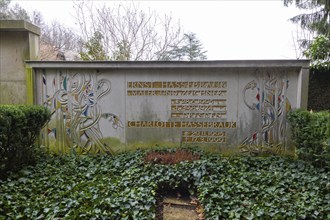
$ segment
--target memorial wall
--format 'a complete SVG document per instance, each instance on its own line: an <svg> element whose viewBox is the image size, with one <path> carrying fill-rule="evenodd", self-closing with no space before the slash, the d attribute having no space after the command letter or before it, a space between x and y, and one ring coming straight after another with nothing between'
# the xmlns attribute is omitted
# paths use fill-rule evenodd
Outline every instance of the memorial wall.
<svg viewBox="0 0 330 220"><path fill-rule="evenodd" d="M149 148L157 146L197 146L210 151L233 153L237 152L248 153L255 150L266 149L281 153L293 150L287 118L288 111L298 108L306 108L307 101L308 73L309 61L213 61L191 62L54 62L42 62L34 61L28 62L35 74L35 102L48 107L52 113L52 119L43 133L43 143L58 152L69 152L86 153L99 152L111 154L122 151L140 148Z"/></svg>

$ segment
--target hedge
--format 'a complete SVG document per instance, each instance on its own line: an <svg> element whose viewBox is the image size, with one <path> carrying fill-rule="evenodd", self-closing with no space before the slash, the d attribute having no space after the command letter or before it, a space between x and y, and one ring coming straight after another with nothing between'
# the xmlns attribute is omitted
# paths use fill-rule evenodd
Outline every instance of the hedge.
<svg viewBox="0 0 330 220"><path fill-rule="evenodd" d="M330 111L311 112L304 110L296 110L289 113L288 118L290 122L294 140L296 144L296 148L297 156L301 159L312 162L316 165L324 167L330 168Z"/></svg>
<svg viewBox="0 0 330 220"><path fill-rule="evenodd" d="M9 171L17 171L25 164L30 164L34 162L36 158L36 153L38 150L34 143L41 129L50 118L50 111L44 107L40 106L12 105L0 105L0 177L4 176Z"/></svg>

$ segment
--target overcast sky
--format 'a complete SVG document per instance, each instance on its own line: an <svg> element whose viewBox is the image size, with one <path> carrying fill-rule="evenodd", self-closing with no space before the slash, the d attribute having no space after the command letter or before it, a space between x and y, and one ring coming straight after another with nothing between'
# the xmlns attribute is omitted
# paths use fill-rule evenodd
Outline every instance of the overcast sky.
<svg viewBox="0 0 330 220"><path fill-rule="evenodd" d="M156 11L160 14L172 14L173 19L179 19L181 24L186 32L194 32L203 44L204 48L207 52L208 60L249 59L297 59L294 47L293 38L296 34L297 26L291 23L288 19L302 12L292 6L288 8L283 6L282 0L261 0L257 1L247 0L235 0L227 1L223 0L213 1L143 1L139 3L141 7L149 8ZM28 11L35 10L41 11L46 21L58 20L69 26L74 26L74 10L72 1L67 0L57 1L46 0L40 1L12 1L13 4L17 2ZM118 4L119 1L103 1L107 4Z"/></svg>

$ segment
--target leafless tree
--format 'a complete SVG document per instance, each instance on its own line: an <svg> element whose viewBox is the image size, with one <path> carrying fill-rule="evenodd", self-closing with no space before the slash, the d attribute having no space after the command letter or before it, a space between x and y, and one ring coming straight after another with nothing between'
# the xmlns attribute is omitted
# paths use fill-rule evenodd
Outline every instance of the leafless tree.
<svg viewBox="0 0 330 220"><path fill-rule="evenodd" d="M78 37L72 30L66 27L62 24L59 22L55 20L49 25L45 25L42 27L42 31L41 40L50 44L60 50L71 50L76 49L77 45Z"/></svg>
<svg viewBox="0 0 330 220"><path fill-rule="evenodd" d="M65 53L63 54L69 53L78 54L80 49L79 40L80 40L79 36L70 29L56 20L51 22L50 24L46 24L42 22L42 19L38 19L36 16L36 20L41 22L41 38L40 36L41 52L40 57L44 60L51 60L55 58L60 53ZM73 57L75 58L70 58L75 60L77 58Z"/></svg>
<svg viewBox="0 0 330 220"><path fill-rule="evenodd" d="M124 4L121 3L116 5L112 2L113 6L101 5L97 2L89 1L79 1L75 3L76 15L76 20L80 28L81 36L83 36L84 41L88 41L96 32L100 32L103 37L103 47L106 54L114 60L166 60L167 52L176 45L178 45L183 38L183 34L181 26L179 22L174 22L171 16L165 15L161 17L156 12L151 10L145 11L141 10L138 3L132 2Z"/></svg>

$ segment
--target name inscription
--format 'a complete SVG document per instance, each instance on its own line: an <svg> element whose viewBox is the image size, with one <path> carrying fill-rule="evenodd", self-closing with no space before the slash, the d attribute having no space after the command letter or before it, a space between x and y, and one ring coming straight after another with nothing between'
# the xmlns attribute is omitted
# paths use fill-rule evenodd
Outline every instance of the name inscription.
<svg viewBox="0 0 330 220"><path fill-rule="evenodd" d="M174 88L196 88L198 89L203 88L207 89L214 88L218 88L227 89L227 82L225 81L209 81L203 82L197 81L193 82L185 81L168 81L148 82L144 82L138 81L140 82L127 82L127 87L132 89L151 88L157 88L155 89L162 88L167 88L165 89Z"/></svg>
<svg viewBox="0 0 330 220"><path fill-rule="evenodd" d="M237 127L236 122L200 122L180 121L175 122L161 121L128 121L128 128L204 128L225 129L233 129Z"/></svg>
<svg viewBox="0 0 330 220"><path fill-rule="evenodd" d="M155 96L174 97L169 99L164 99L170 101L169 106L170 118L176 121L127 121L128 128L171 128L204 129L212 129L212 131L198 131L194 130L182 131L181 137L181 141L185 143L226 143L226 132L222 131L224 129L236 129L236 122L230 121L225 121L227 118L227 81L157 81L153 82L133 81L129 81L127 84L127 97L138 96ZM207 119L207 121L199 121L199 120Z"/></svg>

